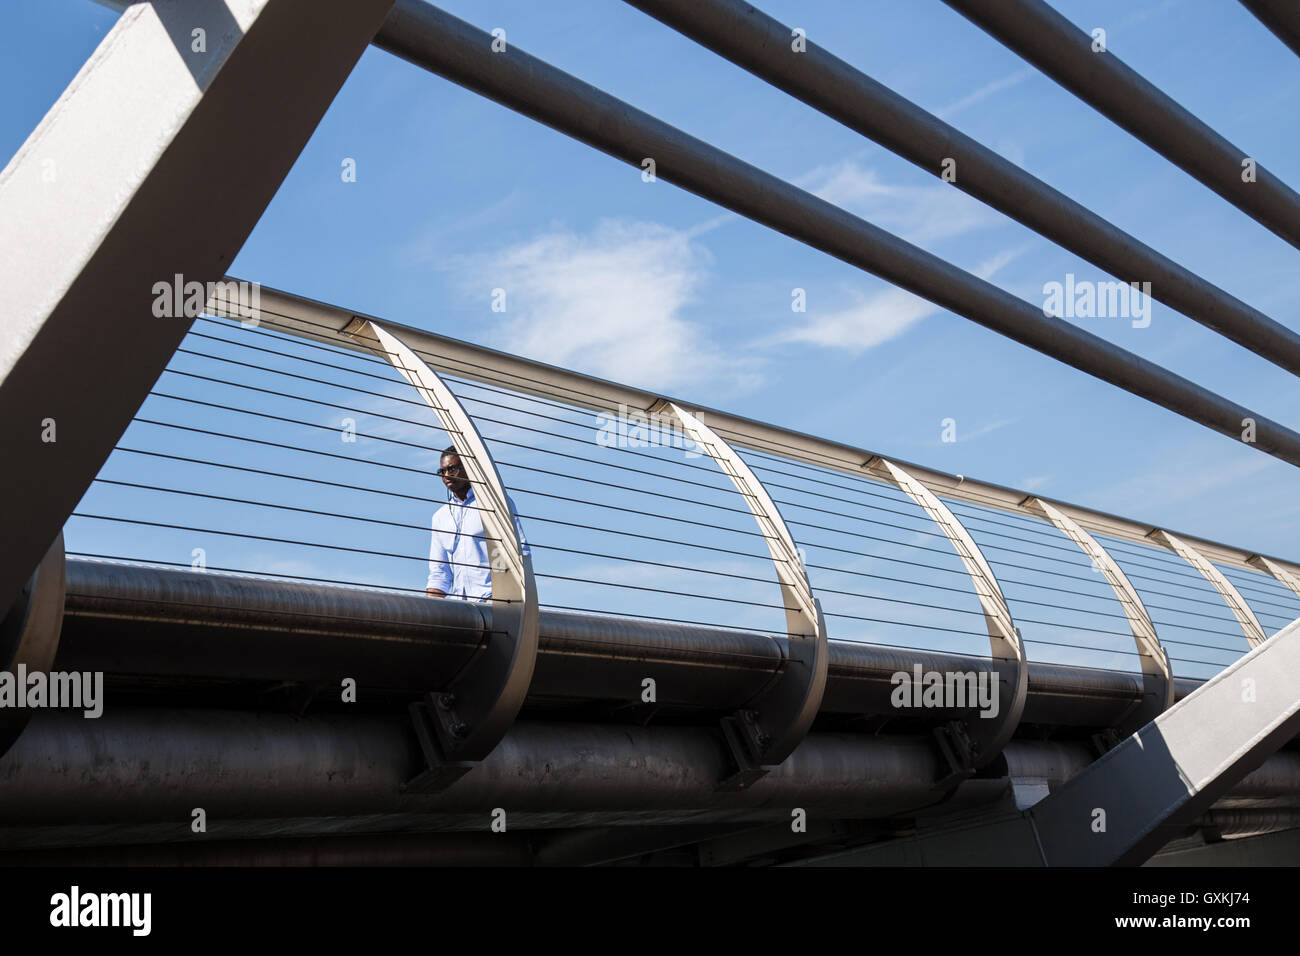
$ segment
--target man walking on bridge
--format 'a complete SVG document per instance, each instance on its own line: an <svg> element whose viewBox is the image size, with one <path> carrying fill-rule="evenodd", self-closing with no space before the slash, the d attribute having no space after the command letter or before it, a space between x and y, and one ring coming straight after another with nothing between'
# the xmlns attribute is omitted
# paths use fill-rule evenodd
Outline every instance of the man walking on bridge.
<svg viewBox="0 0 1300 956"><path fill-rule="evenodd" d="M490 600L492 595L492 546L501 546L495 541L490 544L484 530L480 505L456 449L450 446L442 451L438 473L447 489L449 501L433 515L427 593L431 597L450 597L476 601ZM517 519L515 525L523 554L529 554L529 549ZM515 503L507 496L511 510L516 511Z"/></svg>

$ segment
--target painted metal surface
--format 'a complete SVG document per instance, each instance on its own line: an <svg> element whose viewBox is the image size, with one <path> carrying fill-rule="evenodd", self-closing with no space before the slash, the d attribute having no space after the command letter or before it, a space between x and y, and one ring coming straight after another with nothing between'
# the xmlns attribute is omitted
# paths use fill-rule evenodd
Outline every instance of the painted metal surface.
<svg viewBox="0 0 1300 956"><path fill-rule="evenodd" d="M1024 505L1025 510L1044 517L1078 545L1105 577L1113 590L1128 620L1136 643L1146 691L1142 704L1116 726L1116 732L1126 736L1171 706L1175 699L1173 674L1167 653L1160 643L1153 623L1134 587L1115 560L1095 539L1061 508L1039 498L1029 498Z"/></svg>
<svg viewBox="0 0 1300 956"><path fill-rule="evenodd" d="M1294 593L1300 596L1300 577L1276 561L1257 555L1247 560L1250 564L1270 575L1290 589Z"/></svg>
<svg viewBox="0 0 1300 956"><path fill-rule="evenodd" d="M377 321L401 337L431 368L522 393L551 399L596 412L647 414L664 397L653 393L392 322L265 286L261 290L263 310L261 325L299 337L370 353L370 347L354 339L351 333L369 321ZM862 465L878 456L873 451L672 398L677 405L693 408L729 444L860 477L866 476L892 484L891 480L865 472ZM890 457L934 492L944 497L1017 513L1026 497L1043 497L967 476L960 476ZM1055 505L1066 508L1077 523L1093 534L1103 534L1147 545L1153 524L1056 500ZM1181 533L1180 537L1214 562L1250 569L1257 552ZM238 320L239 315L215 297L213 314ZM1273 561L1300 575L1300 565L1273 557Z"/></svg>
<svg viewBox="0 0 1300 956"><path fill-rule="evenodd" d="M675 403L665 400L651 412L671 411L694 442L707 453L732 482L757 521L771 555L786 612L789 651L780 678L757 699L745 705L735 727L741 730L752 763L765 771L782 762L806 736L820 707L826 683L829 656L825 618L810 585L799 551L774 501L747 463L702 420ZM748 785L746 780L736 780L738 786Z"/></svg>
<svg viewBox="0 0 1300 956"><path fill-rule="evenodd" d="M469 762L482 760L495 748L515 719L527 693L535 667L538 639L537 589L529 555L524 550L515 526L517 521L498 470L484 442L463 406L438 375L396 336L373 321L361 335L369 334L376 342L375 351L386 357L434 411L458 452L480 506L485 536L491 540L492 572L491 622L481 652L468 664L450 687L431 695L426 703L444 762L457 764L456 771L467 772ZM445 785L459 774L452 772L425 780L425 785Z"/></svg>
<svg viewBox="0 0 1300 956"><path fill-rule="evenodd" d="M1253 449L1300 466L1300 434L1192 382L1062 318L1045 315L1041 304L1024 300L815 195L708 144L512 46L494 54L491 35L421 0L399 0L375 40L377 46L642 170L645 158L654 159L656 178L671 183L869 273L1048 356L1239 441L1245 417L1255 422Z"/></svg>
<svg viewBox="0 0 1300 956"><path fill-rule="evenodd" d="M0 256L5 278L0 290L0 455L5 499L24 503L6 528L6 546L0 550L0 608L9 605L95 477L186 334L203 299L184 290L187 285L219 282L392 6L392 0L220 0L197 3L161 2L135 4L122 15L0 175Z"/></svg>
<svg viewBox="0 0 1300 956"><path fill-rule="evenodd" d="M1234 145L1124 63L1105 43L1105 37L1083 31L1043 0L944 0L948 5L1129 133L1292 245L1300 247L1300 196L1260 164L1254 164L1252 177L1244 175L1243 162L1253 154Z"/></svg>
<svg viewBox="0 0 1300 956"><path fill-rule="evenodd" d="M974 768L988 766L1012 737L1023 713L1027 691L1028 669L1023 645L997 580L974 539L947 506L922 483L898 465L878 456L863 467L885 477L920 506L948 538L970 577L983 610L990 641L991 655L999 676L1000 705L996 717L968 719L965 723L970 748L969 761Z"/></svg>
<svg viewBox="0 0 1300 956"><path fill-rule="evenodd" d="M1236 588L1209 560L1190 544L1172 533L1157 528L1149 537L1174 551L1200 573L1220 594L1238 621L1249 644L1254 647L1264 642L1267 636L1251 608Z"/></svg>
<svg viewBox="0 0 1300 956"><path fill-rule="evenodd" d="M805 35L801 51L791 52L792 29L743 0L625 0L632 5L821 112L914 163L924 171L990 205L1120 279L1120 289L1127 297L1130 282L1145 282L1148 295L1287 370L1300 375L1300 335L1140 241L1097 214L834 55ZM1300 6L1293 0L1242 0L1260 5L1271 4L1278 15L1300 22Z"/></svg>
<svg viewBox="0 0 1300 956"><path fill-rule="evenodd" d="M1296 621L1231 665L1073 778L1027 812L1045 862L1049 865L1104 865L1141 863L1263 761L1300 732L1300 699L1295 676L1300 673L1300 621Z"/></svg>
<svg viewBox="0 0 1300 956"><path fill-rule="evenodd" d="M61 531L6 614L0 616L0 668L13 680L15 693L25 695L29 687L23 676L35 673L48 673L53 666L61 637L66 595L66 564L63 535ZM9 706L0 707L0 757L8 750L22 733L33 711L10 700Z"/></svg>

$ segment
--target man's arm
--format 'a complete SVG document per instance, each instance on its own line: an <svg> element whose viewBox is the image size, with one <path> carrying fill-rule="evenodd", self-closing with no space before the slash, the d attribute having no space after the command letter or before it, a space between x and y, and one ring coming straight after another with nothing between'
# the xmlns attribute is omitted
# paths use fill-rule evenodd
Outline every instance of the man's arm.
<svg viewBox="0 0 1300 956"><path fill-rule="evenodd" d="M437 515L436 513L432 522L429 564L429 574L426 586L428 597L444 597L451 588L453 579L450 563L451 556L439 541Z"/></svg>

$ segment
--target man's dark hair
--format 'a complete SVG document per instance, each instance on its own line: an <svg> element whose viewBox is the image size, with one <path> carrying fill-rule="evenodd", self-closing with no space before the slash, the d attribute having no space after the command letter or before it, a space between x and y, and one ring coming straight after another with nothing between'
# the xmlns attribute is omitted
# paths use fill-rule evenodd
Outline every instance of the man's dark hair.
<svg viewBox="0 0 1300 956"><path fill-rule="evenodd" d="M454 445L446 448L441 452L440 457L453 456L459 457L459 454Z"/></svg>

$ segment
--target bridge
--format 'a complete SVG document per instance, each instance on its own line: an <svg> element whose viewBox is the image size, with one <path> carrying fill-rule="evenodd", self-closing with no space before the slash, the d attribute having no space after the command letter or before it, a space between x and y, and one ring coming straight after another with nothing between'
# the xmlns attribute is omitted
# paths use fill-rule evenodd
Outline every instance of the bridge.
<svg viewBox="0 0 1300 956"><path fill-rule="evenodd" d="M225 272L365 46L372 43L635 166L653 156L658 176L1224 435L1300 465L1300 434L1087 332L628 105L419 0L320 0L311 18L288 0L132 4L0 180L0 244L10 262L0 403L6 500L20 501L0 569L0 861L12 863L357 863L797 865L1212 865L1300 861L1300 563L901 459L479 346ZM1300 372L1300 338L810 43L788 58L790 29L742 2L628 2L937 175L955 154L962 188L1125 280L1155 275L1151 296L1283 368ZM1247 190L1238 176L1242 154L1117 60L1094 72L1076 69L1089 41L1039 0L947 2L1284 239L1300 246L1300 198L1261 168ZM434 473L447 446L463 461L491 552L491 599L477 602L428 595L430 515L445 501ZM211 145L211 129L233 114L261 148L237 161ZM1300 30L1289 6L1258 0L1246 5L1293 47ZM75 183L52 198L35 184L52 153ZM176 233L163 213L182 198L205 228ZM210 42L201 59L184 52L200 21Z"/></svg>

